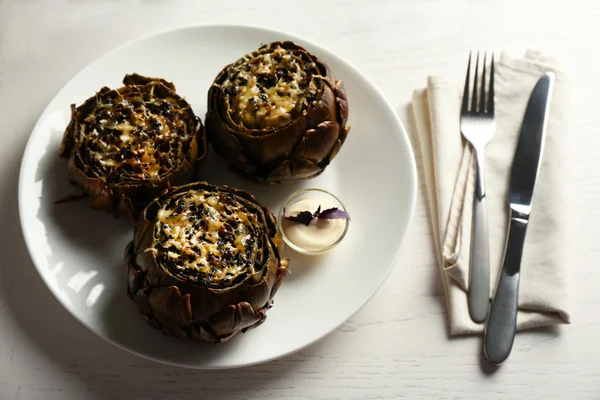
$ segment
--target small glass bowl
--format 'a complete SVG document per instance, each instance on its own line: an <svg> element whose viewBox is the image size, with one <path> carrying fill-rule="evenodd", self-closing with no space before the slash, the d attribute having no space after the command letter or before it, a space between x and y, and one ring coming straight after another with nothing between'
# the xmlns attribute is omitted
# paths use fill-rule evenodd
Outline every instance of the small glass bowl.
<svg viewBox="0 0 600 400"><path fill-rule="evenodd" d="M297 191L288 197L279 211L277 220L278 226L282 234L285 244L296 251L303 254L310 255L318 255L332 249L340 243L344 238L348 230L350 222L350 218L345 220L345 226L339 238L333 243L325 247L317 249L310 249L301 247L290 240L287 236L283 226L284 212L285 209L289 209L289 206L306 197L320 197L326 199L339 209L347 212L347 210L343 203L335 196L324 189L311 188Z"/></svg>

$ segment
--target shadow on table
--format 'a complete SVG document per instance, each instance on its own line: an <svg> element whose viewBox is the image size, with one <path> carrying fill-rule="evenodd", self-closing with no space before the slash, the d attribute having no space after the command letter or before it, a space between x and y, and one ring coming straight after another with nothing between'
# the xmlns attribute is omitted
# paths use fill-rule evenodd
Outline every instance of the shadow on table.
<svg viewBox="0 0 600 400"><path fill-rule="evenodd" d="M47 365L55 365L66 373L70 380L78 380L91 392L103 399L117 399L121 393L135 393L141 398L180 398L187 394L188 398L204 398L205 393L216 399L227 399L233 396L244 397L245 392L257 390L269 380L284 379L301 363L303 357L298 354L263 365L234 370L214 371L199 371L167 366L140 358L117 348L106 342L88 330L66 311L54 297L41 279L30 259L22 234L18 213L17 195L18 191L18 172L23 148L16 150L11 158L4 160L4 187L0 187L0 216L3 228L0 243L0 253L4 258L0 271L0 301L6 305L12 318L9 322L23 346L30 346L34 355L47 359ZM28 132L21 132L24 144Z"/></svg>
<svg viewBox="0 0 600 400"><path fill-rule="evenodd" d="M530 329L523 331L517 332L511 353L512 354L517 353L524 350L519 348L519 342L528 336L533 335L539 338L541 338L538 343L544 343L549 340L560 337L561 330L560 326L545 326L547 327L542 327ZM499 365L494 364L487 360L483 352L483 338L482 336L480 341L481 345L481 349L479 361L481 371L486 375L491 376L503 367L504 364L510 364L511 356L509 355L508 359L503 363ZM531 350L531 349L525 349L525 351ZM536 347L537 345L532 346Z"/></svg>

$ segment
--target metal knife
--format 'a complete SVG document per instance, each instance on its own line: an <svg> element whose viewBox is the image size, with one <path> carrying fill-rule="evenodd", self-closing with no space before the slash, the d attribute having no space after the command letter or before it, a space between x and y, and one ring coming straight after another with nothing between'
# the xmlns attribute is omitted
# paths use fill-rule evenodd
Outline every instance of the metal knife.
<svg viewBox="0 0 600 400"><path fill-rule="evenodd" d="M506 360L511 351L516 331L520 267L527 227L532 207L532 202L541 164L549 110L554 82L554 74L548 71L538 81L533 90L528 103L513 161L508 198L510 209L510 220L503 264L496 292L492 302L484 336L484 354L491 363L499 364Z"/></svg>

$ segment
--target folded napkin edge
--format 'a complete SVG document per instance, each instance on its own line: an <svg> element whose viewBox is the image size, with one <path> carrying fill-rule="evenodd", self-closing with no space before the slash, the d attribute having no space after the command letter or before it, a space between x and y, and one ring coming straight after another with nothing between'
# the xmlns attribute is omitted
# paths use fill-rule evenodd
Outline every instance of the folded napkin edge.
<svg viewBox="0 0 600 400"><path fill-rule="evenodd" d="M554 59L541 55L541 53L529 49L527 54L537 54L538 56L534 58L515 58L503 52L498 63L503 66L512 70L525 73L529 75L540 75L546 72L554 72L556 81L562 81L567 80L567 73L558 64Z"/></svg>

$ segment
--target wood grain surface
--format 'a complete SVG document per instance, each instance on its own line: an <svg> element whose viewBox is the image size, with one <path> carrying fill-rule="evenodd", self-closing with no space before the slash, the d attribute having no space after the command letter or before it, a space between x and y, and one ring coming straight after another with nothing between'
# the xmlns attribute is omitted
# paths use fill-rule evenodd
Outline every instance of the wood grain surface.
<svg viewBox="0 0 600 400"><path fill-rule="evenodd" d="M600 399L600 206L600 168L599 71L600 2L594 0L561 2L504 0L342 1L309 0L297 1L170 1L148 0L100 1L0 0L0 325L0 399L113 399L361 399ZM432 247L432 238L421 187L416 214L400 263L377 294L361 311L330 336L303 351L271 363L232 371L204 372L166 366L126 353L89 332L63 309L42 283L25 249L17 214L17 178L22 153L33 126L48 101L76 72L109 49L138 36L178 25L200 23L233 23L262 25L303 36L328 48L350 61L383 91L410 129L412 122L406 110L413 89L424 86L427 75L440 74L462 78L469 49L506 50L517 56L530 47L558 57L572 76L572 176L573 254L571 259L572 325L518 334L510 361L498 369L492 369L480 359L481 338L447 338L445 310Z"/></svg>

